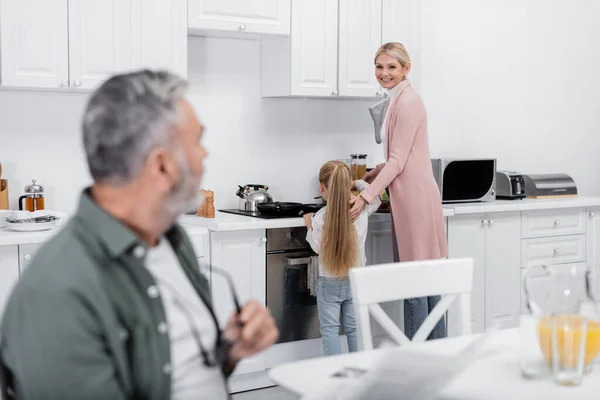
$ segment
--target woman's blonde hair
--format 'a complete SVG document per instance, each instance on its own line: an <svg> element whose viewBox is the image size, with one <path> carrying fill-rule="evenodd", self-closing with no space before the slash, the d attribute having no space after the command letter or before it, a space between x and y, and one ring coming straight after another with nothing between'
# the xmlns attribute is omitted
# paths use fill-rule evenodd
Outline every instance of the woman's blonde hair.
<svg viewBox="0 0 600 400"><path fill-rule="evenodd" d="M401 43L395 42L390 42L382 45L377 51L375 55L374 61L375 65L379 56L384 53L396 59L401 65L404 69L410 62L410 57L405 47Z"/></svg>
<svg viewBox="0 0 600 400"><path fill-rule="evenodd" d="M358 264L358 239L355 227L350 217L350 196L351 174L349 167L342 161L329 161L320 168L319 181L328 189L327 207L320 253L322 267L331 275L337 277L344 277L348 275L348 270Z"/></svg>

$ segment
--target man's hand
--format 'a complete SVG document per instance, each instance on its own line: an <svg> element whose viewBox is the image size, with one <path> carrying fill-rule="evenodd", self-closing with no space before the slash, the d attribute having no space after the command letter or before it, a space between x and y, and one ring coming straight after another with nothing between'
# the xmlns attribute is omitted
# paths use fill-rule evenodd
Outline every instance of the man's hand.
<svg viewBox="0 0 600 400"><path fill-rule="evenodd" d="M305 224L309 230L312 229L312 217L316 214L312 213L307 213L309 214L304 214L303 217Z"/></svg>
<svg viewBox="0 0 600 400"><path fill-rule="evenodd" d="M279 337L279 333L274 320L269 310L255 301L249 301L243 307L239 315L233 314L224 331L224 337L232 344L226 368L232 370L240 360L258 353L266 349L275 343Z"/></svg>

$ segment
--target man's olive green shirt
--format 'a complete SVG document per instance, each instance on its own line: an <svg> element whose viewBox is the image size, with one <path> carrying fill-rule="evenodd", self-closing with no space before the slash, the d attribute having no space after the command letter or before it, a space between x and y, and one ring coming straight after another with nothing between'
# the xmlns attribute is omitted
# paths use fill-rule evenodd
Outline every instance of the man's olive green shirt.
<svg viewBox="0 0 600 400"><path fill-rule="evenodd" d="M159 332L158 325L167 320L156 282L144 265L148 245L129 229L98 206L93 200L88 189L82 194L78 211L62 230L42 247L17 284L5 308L0 333L0 347L4 363L12 373L16 395L19 400L86 399L140 399L165 400L170 398L171 385L170 346L168 333ZM175 225L166 235L179 259L181 266L216 322L210 301L208 282L201 273L191 244L182 227Z"/></svg>

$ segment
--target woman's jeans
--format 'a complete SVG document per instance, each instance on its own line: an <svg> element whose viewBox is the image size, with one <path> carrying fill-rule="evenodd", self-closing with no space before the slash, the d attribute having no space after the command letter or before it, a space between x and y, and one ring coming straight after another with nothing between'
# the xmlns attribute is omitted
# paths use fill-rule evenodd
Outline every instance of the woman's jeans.
<svg viewBox="0 0 600 400"><path fill-rule="evenodd" d="M429 297L406 299L404 302L404 333L411 341L412 339L423 322L441 298L440 296L429 296ZM444 338L447 337L447 334L445 317L442 317L436 325L428 337L428 340ZM394 262L400 262L400 260L392 213L392 231L394 255ZM387 189L389 196L389 190Z"/></svg>
<svg viewBox="0 0 600 400"><path fill-rule="evenodd" d="M357 343L356 324L349 278L332 278L319 276L317 283L317 303L320 328L323 344L323 348L325 356L341 354L341 346L339 332L341 315L345 334L347 338L349 351L353 352L357 351Z"/></svg>

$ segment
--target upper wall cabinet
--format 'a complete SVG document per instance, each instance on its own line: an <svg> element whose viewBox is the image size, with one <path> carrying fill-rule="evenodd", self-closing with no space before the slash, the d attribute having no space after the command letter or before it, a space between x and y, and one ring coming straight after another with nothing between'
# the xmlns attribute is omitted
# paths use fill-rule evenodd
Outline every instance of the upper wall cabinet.
<svg viewBox="0 0 600 400"><path fill-rule="evenodd" d="M373 56L382 42L382 0L292 0L292 29L290 38L262 38L261 50L262 95L266 97L293 96L324 97L374 97L383 95L381 89L374 75Z"/></svg>
<svg viewBox="0 0 600 400"><path fill-rule="evenodd" d="M290 35L290 14L291 0L188 0L188 28L192 34L223 36L257 37L256 34L277 35Z"/></svg>
<svg viewBox="0 0 600 400"><path fill-rule="evenodd" d="M141 68L166 68L185 77L187 68L187 31L186 26L187 0L0 0L1 86L39 88L61 88L77 90L92 90L113 74Z"/></svg>

